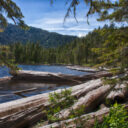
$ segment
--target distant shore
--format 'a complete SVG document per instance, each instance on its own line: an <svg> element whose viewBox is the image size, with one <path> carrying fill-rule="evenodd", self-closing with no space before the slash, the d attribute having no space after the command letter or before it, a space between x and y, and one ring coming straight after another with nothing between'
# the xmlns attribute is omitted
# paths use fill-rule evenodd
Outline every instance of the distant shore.
<svg viewBox="0 0 128 128"><path fill-rule="evenodd" d="M42 66L40 65L44 66L42 65L47 66L64 66L69 69L74 70L86 72L92 72L93 73L101 71L95 68L93 68L86 66L77 65L69 64L19 64L22 65L34 65L34 66L38 65Z"/></svg>
<svg viewBox="0 0 128 128"><path fill-rule="evenodd" d="M75 65L73 66L65 66L70 69L75 70L86 72L90 72L95 73L101 71L95 68L88 67Z"/></svg>

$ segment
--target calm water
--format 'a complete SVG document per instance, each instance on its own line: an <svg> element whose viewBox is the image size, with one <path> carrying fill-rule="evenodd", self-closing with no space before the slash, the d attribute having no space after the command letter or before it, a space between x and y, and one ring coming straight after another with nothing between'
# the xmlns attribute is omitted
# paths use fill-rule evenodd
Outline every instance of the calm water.
<svg viewBox="0 0 128 128"><path fill-rule="evenodd" d="M66 74L77 75L82 75L89 74L87 72L83 72L75 70L68 69L64 66L54 66L40 65L20 65L18 66L24 70L28 70L39 71L49 72L60 73ZM5 67L0 67L0 77L9 76L9 70Z"/></svg>
<svg viewBox="0 0 128 128"><path fill-rule="evenodd" d="M12 83L4 84L0 84L0 103L2 103L14 100L24 98L22 97L27 97L39 94L41 94L53 91L59 89L63 88L67 88L71 86L70 85L60 84L62 85L58 84L44 83L32 83L28 82L30 83L18 82L10 82ZM25 92L26 93L22 93L21 92L22 96L15 94L15 92L25 90L27 89L34 89L33 91Z"/></svg>
<svg viewBox="0 0 128 128"><path fill-rule="evenodd" d="M15 81L13 82L11 82L7 84L0 84L0 103L8 102L9 101L19 99L24 97L22 96L26 96L26 97L30 96L44 93L48 92L61 88L67 88L71 86L72 85L59 84L43 83L33 83L29 82L29 83L17 81L17 82ZM45 65L41 66L43 65L38 66L32 65L19 65L19 67L25 70L42 71L58 73L68 74L75 75L82 75L89 74L86 72L82 72L80 71L67 69L65 66L43 66ZM0 67L0 77L9 76L9 70L5 67ZM34 89L34 91L32 91L25 93L20 93L23 95L21 96L14 94L16 91L26 90L27 89Z"/></svg>

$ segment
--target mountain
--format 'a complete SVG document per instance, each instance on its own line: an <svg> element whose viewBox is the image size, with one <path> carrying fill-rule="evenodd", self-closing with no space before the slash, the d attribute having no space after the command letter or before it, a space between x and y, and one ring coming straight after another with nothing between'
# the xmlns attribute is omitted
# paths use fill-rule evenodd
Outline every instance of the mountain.
<svg viewBox="0 0 128 128"><path fill-rule="evenodd" d="M5 28L4 32L1 32L0 35L0 44L9 44L17 42L20 42L24 44L28 42L34 42L34 43L38 42L45 47L55 47L63 45L69 43L75 39L77 37L73 36L63 35L53 32L48 32L48 31L33 27L30 27L28 31L27 29L26 31L22 29L15 25L9 24L8 27Z"/></svg>

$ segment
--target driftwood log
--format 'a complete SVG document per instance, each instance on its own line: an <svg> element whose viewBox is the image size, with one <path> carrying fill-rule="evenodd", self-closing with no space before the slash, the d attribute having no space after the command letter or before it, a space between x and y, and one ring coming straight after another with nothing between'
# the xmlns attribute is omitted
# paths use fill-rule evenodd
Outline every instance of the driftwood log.
<svg viewBox="0 0 128 128"><path fill-rule="evenodd" d="M35 122L39 121L41 118L45 119L46 117L46 113L42 111L46 110L46 108L48 108L50 104L48 98L49 100L49 93L44 93L46 94L42 94L21 99L13 101L6 103L0 104L0 128L24 128L32 126ZM92 112L98 107L96 106L100 106L100 105L105 98L110 95L109 91L111 91L111 86L107 85L106 86L102 86L103 84L100 78L95 80L92 80L87 82L83 84L78 85L71 87L72 91L72 95L76 96L79 99L77 103L73 105L74 109L78 108L80 106L78 105L84 104L87 106L85 110L87 111L85 112ZM60 89L55 92L60 93L61 91Z"/></svg>
<svg viewBox="0 0 128 128"><path fill-rule="evenodd" d="M71 75L56 73L44 72L30 71L20 70L16 73L11 74L13 75L13 80L20 80L27 81L42 82L46 82L44 81L49 82L56 83L58 82L63 83L65 82L79 84L89 80L96 79L103 77L112 76L112 74L108 72L103 71L101 72L91 74L79 76Z"/></svg>
<svg viewBox="0 0 128 128"><path fill-rule="evenodd" d="M35 95L37 96L32 96L30 97L17 100L6 103L0 104L0 128L6 128L4 127L11 128L22 128L26 126L32 125L32 120L38 120L42 117L43 117L47 116L41 112L44 110L50 105L48 101L49 97L49 93L44 93L46 94ZM97 87L102 86L101 81L100 79L97 80L93 80L84 84L79 85L72 87L72 94L77 96L77 94L79 94L80 90L81 88L81 90L85 89L86 94L89 87L90 85L91 87L97 83ZM56 92L61 92L61 90L57 90ZM87 87L88 85L88 89ZM96 89L96 86L95 87ZM78 93L77 92L78 90Z"/></svg>
<svg viewBox="0 0 128 128"><path fill-rule="evenodd" d="M115 87L110 93L107 97L107 99L106 97L107 101L109 101L111 104L114 100L115 101L121 102L120 103L125 101L125 100L128 96L128 88L126 84L124 84L118 85L120 84L116 85Z"/></svg>
<svg viewBox="0 0 128 128"><path fill-rule="evenodd" d="M101 71L95 68L93 68L82 66L65 66L69 69L81 71L90 72L95 73Z"/></svg>
<svg viewBox="0 0 128 128"><path fill-rule="evenodd" d="M104 108L98 111L83 115L81 117L77 118L76 116L76 118L60 121L59 123L57 122L49 125L43 126L38 127L41 128L52 128L50 127L55 128L76 128L76 124L75 122L79 120L81 120L81 123L84 122L85 124L84 123L85 128L91 128L93 126L96 119L96 117L98 121L101 122L102 122L103 118L103 116L107 115L109 112L109 108ZM80 125L80 122L78 122L79 123Z"/></svg>
<svg viewBox="0 0 128 128"><path fill-rule="evenodd" d="M98 111L83 115L81 117L77 118L70 119L61 121L59 123L55 123L48 125L38 127L41 128L52 128L50 127L55 128L76 128L76 124L77 126L76 122L79 124L83 122L83 128L92 128L94 125L96 118L99 123L103 122L103 120L104 116L108 115L108 114L110 110L109 108L105 107L105 108L98 110ZM127 109L128 111L128 104L125 104L125 109ZM80 123L79 121L80 119Z"/></svg>
<svg viewBox="0 0 128 128"><path fill-rule="evenodd" d="M80 98L72 107L67 109L60 112L59 117L61 119L65 119L71 114L72 108L75 112L75 110L79 109L80 106L84 106L85 110L85 113L87 113L91 112L97 108L97 106L103 102L108 94L109 94L112 88L110 85L104 85L106 86L102 86L98 88L93 90L94 91L91 91L86 95L85 96Z"/></svg>

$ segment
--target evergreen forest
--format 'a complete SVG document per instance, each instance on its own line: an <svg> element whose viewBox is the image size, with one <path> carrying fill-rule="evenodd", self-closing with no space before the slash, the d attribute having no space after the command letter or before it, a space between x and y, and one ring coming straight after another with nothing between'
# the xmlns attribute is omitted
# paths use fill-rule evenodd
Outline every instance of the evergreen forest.
<svg viewBox="0 0 128 128"><path fill-rule="evenodd" d="M22 44L21 42L14 43L9 45L8 46L12 55L15 60L16 63L23 64L63 64L82 65L86 65L93 66L95 65L100 66L104 66L115 67L122 66L127 67L127 62L128 48L127 50L128 44L124 42L128 39L127 33L126 35L128 28L126 27L122 27L118 28L113 24L109 25L111 26L106 25L102 28L100 28L96 29L91 32L90 32L85 36L81 38L77 38L75 39L71 42L62 46L47 48L39 43L33 42L27 42L26 44ZM124 37L124 38L121 37L125 36Z"/></svg>

